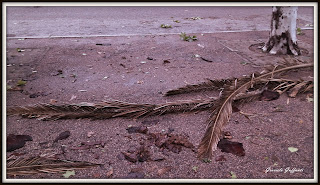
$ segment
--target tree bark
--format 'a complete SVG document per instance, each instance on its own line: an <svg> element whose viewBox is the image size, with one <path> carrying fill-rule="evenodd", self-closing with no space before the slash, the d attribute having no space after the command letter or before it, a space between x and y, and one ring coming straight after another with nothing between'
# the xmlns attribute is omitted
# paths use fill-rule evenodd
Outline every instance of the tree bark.
<svg viewBox="0 0 320 185"><path fill-rule="evenodd" d="M263 46L262 50L271 54L283 54L300 55L301 53L297 43L296 31L296 27L297 13L298 7L273 7L270 36L268 42Z"/></svg>

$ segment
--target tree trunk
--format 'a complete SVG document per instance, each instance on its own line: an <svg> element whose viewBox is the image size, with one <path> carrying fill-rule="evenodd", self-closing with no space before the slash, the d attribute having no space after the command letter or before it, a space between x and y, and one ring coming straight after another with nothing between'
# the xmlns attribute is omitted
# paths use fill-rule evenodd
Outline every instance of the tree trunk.
<svg viewBox="0 0 320 185"><path fill-rule="evenodd" d="M273 10L271 24L271 30L269 39L262 49L265 52L267 52L271 54L286 54L301 55L300 50L297 43L296 30L296 25L297 13L298 7L273 7Z"/></svg>

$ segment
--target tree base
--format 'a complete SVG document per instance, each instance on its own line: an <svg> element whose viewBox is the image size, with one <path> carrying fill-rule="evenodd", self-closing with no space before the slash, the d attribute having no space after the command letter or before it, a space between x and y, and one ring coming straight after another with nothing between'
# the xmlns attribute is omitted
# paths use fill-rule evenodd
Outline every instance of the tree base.
<svg viewBox="0 0 320 185"><path fill-rule="evenodd" d="M275 35L270 37L268 41L264 46L263 49L262 47L263 52L267 52L271 54L275 54L282 55L280 54L287 55L285 54L294 55L301 55L300 48L299 48L297 43L293 42L291 37L288 31L286 32L284 32L280 35Z"/></svg>

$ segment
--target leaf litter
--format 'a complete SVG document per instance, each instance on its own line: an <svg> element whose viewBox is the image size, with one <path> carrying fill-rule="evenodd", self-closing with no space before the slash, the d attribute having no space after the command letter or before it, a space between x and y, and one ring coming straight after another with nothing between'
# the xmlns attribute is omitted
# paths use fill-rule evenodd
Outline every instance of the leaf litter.
<svg viewBox="0 0 320 185"><path fill-rule="evenodd" d="M120 117L131 117L136 118L155 115L160 115L171 112L182 112L198 110L206 110L213 107L212 114L207 121L208 125L207 130L200 144L198 152L198 157L209 162L212 156L212 152L216 149L223 126L227 123L232 112L232 104L237 103L242 104L248 102L258 100L261 96L261 92L268 92L261 100L272 100L278 98L283 92L287 92L298 84L296 81L279 78L279 74L296 69L309 67L313 67L313 63L305 63L297 59L288 60L284 58L284 61L275 65L266 66L264 71L260 73L255 73L249 76L244 77L219 80L213 80L200 84L192 85L174 90L169 91L164 95L172 95L204 90L224 90L220 97L215 99L193 100L182 102L175 102L158 105L146 104L135 104L118 101L104 102L100 104L92 104L88 103L83 105L62 105L57 106L41 104L40 105L25 107L8 107L8 115L17 114L31 116L30 118L39 113L36 110L41 108L41 113L44 118L55 119L89 117L109 118ZM153 135L153 139L158 146L166 146L170 136L159 133ZM302 93L308 89L312 89L312 85L308 85L301 88L297 93ZM259 89L267 87L273 89L268 91L262 91ZM172 147L172 151L180 151L179 147ZM47 115L46 111L53 113L53 115ZM79 115L79 110L86 110ZM269 97L269 91L272 91L272 96ZM59 110L59 113L54 113L54 110ZM248 91L251 87L255 91ZM70 113L64 113L67 109ZM107 112L103 113L102 110Z"/></svg>

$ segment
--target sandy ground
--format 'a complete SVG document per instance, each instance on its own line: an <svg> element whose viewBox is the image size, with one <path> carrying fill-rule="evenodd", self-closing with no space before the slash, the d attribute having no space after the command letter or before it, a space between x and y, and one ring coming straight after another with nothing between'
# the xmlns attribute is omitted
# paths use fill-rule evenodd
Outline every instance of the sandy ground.
<svg viewBox="0 0 320 185"><path fill-rule="evenodd" d="M6 134L17 134L30 135L33 139L23 147L12 152L7 152L7 156L17 152L27 156L33 156L48 152L64 153L57 156L61 159L84 161L103 164L102 166L83 170L76 170L74 175L68 179L109 179L137 178L129 172L136 172L146 179L231 179L234 173L237 179L314 179L314 102L307 102L306 93L291 99L284 93L279 99L272 101L258 101L246 104L240 108L243 112L254 114L250 120L238 112L232 114L231 119L223 131L229 131L233 137L232 141L243 143L246 156L238 156L217 150L211 163L205 163L197 159L196 154L192 149L183 147L180 153L162 151L153 144L149 148L152 156L159 159L133 163L118 155L138 146L147 139L146 134L136 133L129 134L126 129L130 126L147 125L149 132L169 132L184 135L196 148L203 136L206 128L205 123L210 113L206 111L189 113L179 113L134 120L123 118L119 118L93 121L88 119L45 121L23 118L19 116L7 116L6 127ZM162 103L179 100L206 98L217 96L217 92L207 91L169 97L162 96L166 91L187 85L199 83L208 79L218 79L238 77L262 70L263 64L283 59L278 56L272 56L250 49L250 45L265 42L268 35L267 30L237 33L195 34L199 41L187 42L180 40L179 35L171 35L83 38L26 39L7 39L7 85L14 87L19 79L28 82L22 87L23 91L7 91L7 106L20 106L54 102L61 103L100 102L104 100L119 100L134 103ZM304 50L299 59L313 61L313 30L303 30L304 35L298 35L299 43ZM8 177L19 179L64 179L61 173ZM88 141L102 141L105 145L82 150L70 149ZM305 70L291 73L291 76L312 80L313 70ZM63 131L70 131L71 136L52 145L51 142ZM300 170L293 173L285 172L286 168ZM289 152L288 147L298 148L298 152ZM227 160L220 161L216 158L222 156ZM106 174L113 168L112 177ZM198 55L213 62L203 61ZM267 168L275 170L266 173ZM275 171L282 168L283 172ZM40 94L36 97L29 95ZM17 48L23 49L19 53ZM89 131L93 135L88 137Z"/></svg>

